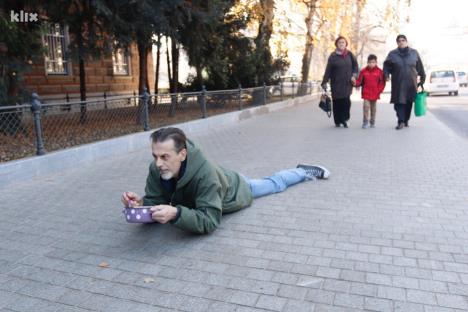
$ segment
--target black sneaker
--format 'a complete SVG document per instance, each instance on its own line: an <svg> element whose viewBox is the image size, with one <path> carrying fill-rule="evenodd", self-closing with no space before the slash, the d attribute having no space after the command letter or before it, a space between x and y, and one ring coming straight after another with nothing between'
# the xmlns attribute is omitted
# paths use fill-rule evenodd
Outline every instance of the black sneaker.
<svg viewBox="0 0 468 312"><path fill-rule="evenodd" d="M346 122L344 122L342 123L344 128L348 128L348 126Z"/></svg>
<svg viewBox="0 0 468 312"><path fill-rule="evenodd" d="M311 179L315 178L322 179L328 179L329 176L331 172L322 166L314 165L310 165L298 164L296 168L301 168L306 171L307 176Z"/></svg>

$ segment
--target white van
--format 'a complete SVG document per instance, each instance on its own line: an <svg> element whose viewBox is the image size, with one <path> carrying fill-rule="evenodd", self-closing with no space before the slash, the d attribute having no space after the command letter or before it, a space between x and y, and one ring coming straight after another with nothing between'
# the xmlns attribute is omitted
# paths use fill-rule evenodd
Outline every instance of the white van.
<svg viewBox="0 0 468 312"><path fill-rule="evenodd" d="M437 70L431 72L429 78L429 83L425 83L425 90L428 94L443 93L448 93L448 95L453 95L457 96L459 89L459 84L457 74L454 70Z"/></svg>
<svg viewBox="0 0 468 312"><path fill-rule="evenodd" d="M468 85L468 80L466 72L459 71L458 73L457 71L458 79L460 87L467 87Z"/></svg>

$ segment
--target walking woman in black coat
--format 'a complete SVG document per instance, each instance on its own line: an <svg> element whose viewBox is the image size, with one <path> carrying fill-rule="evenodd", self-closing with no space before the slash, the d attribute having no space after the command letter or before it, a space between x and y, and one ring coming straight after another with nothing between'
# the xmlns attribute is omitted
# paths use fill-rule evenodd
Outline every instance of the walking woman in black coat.
<svg viewBox="0 0 468 312"><path fill-rule="evenodd" d="M387 81L391 74L391 102L394 106L398 120L396 128L398 130L408 127L408 122L410 118L413 105L416 95L418 86L423 87L426 76L422 62L417 50L408 47L407 39L405 35L399 34L396 39L398 48L390 52L384 62L384 75Z"/></svg>
<svg viewBox="0 0 468 312"><path fill-rule="evenodd" d="M333 115L336 128L342 125L346 128L348 127L347 122L350 117L350 112L351 102L350 98L358 73L358 65L355 57L351 52L347 50L348 43L345 37L339 36L335 42L336 50L329 56L322 82L322 87L326 92L326 85L328 81L330 81L333 104Z"/></svg>

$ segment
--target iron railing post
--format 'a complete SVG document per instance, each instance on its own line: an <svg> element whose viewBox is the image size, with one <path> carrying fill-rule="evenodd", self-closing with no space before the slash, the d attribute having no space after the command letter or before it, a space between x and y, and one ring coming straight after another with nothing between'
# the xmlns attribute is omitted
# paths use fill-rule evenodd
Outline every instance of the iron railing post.
<svg viewBox="0 0 468 312"><path fill-rule="evenodd" d="M266 86L265 82L263 82L263 105L266 105L267 101Z"/></svg>
<svg viewBox="0 0 468 312"><path fill-rule="evenodd" d="M242 110L243 107L242 102L242 87L240 83L239 85L238 94L238 98L239 110Z"/></svg>
<svg viewBox="0 0 468 312"><path fill-rule="evenodd" d="M64 110L70 111L71 109L71 105L66 105L62 108L64 108ZM70 98L68 93L66 93L66 98L65 98L67 103L70 102Z"/></svg>
<svg viewBox="0 0 468 312"><path fill-rule="evenodd" d="M293 79L292 84L292 98L295 98L295 94L294 87L295 83Z"/></svg>
<svg viewBox="0 0 468 312"><path fill-rule="evenodd" d="M281 101L285 100L284 99L284 93L283 86L283 82L284 81L280 80L280 91Z"/></svg>
<svg viewBox="0 0 468 312"><path fill-rule="evenodd" d="M207 116L206 98L206 88L204 84L202 87L202 118L206 118Z"/></svg>
<svg viewBox="0 0 468 312"><path fill-rule="evenodd" d="M141 97L143 102L143 127L144 131L146 131L150 130L149 123L148 103L149 99L149 95L146 87L144 87L143 90Z"/></svg>
<svg viewBox="0 0 468 312"><path fill-rule="evenodd" d="M41 104L38 95L34 92L32 95L31 109L33 114L34 123L36 138L36 155L44 155L46 152L44 146L42 130L41 119Z"/></svg>

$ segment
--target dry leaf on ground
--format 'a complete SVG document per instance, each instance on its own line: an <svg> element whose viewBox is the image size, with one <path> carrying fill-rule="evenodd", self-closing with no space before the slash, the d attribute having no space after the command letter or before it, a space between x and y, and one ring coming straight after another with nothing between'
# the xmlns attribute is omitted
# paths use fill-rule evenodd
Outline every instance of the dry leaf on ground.
<svg viewBox="0 0 468 312"><path fill-rule="evenodd" d="M108 268L109 267L109 263L105 262L104 260L103 262L99 263L99 267L104 268Z"/></svg>

